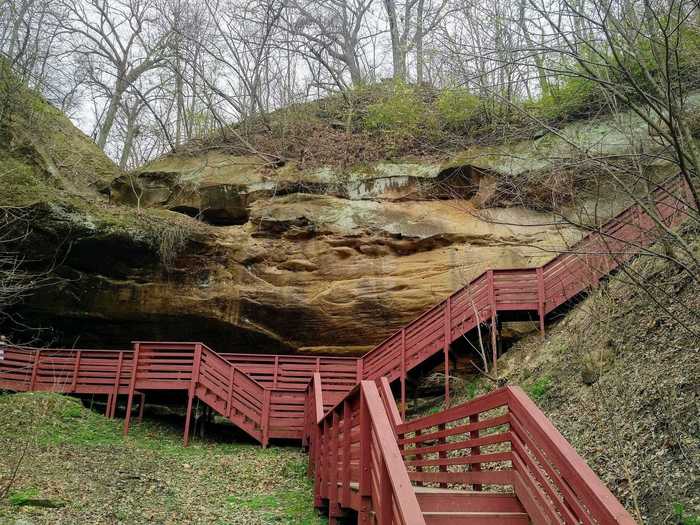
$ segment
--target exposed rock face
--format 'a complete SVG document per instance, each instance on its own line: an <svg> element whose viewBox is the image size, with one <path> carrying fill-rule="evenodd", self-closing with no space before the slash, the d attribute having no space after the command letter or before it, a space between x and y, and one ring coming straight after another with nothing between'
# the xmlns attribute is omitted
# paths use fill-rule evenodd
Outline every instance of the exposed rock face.
<svg viewBox="0 0 700 525"><path fill-rule="evenodd" d="M136 339L202 340L222 351L362 352L486 269L540 265L575 232L555 228L550 215L519 206L504 207L497 195L502 178L547 168L545 141L562 156L565 141L544 138L539 143L516 144L510 151L473 150L443 161L423 159L340 168L301 170L293 163L274 168L253 157L231 156L217 150L195 156L174 155L158 160L133 174L118 176L111 185L110 203L100 203L100 194L79 198L52 190L24 202L34 210L33 232L23 250L45 256L61 246L58 273L65 280L32 296L21 312L32 324L56 327L54 344L121 347ZM620 203L614 203L599 214L610 214Z"/></svg>
<svg viewBox="0 0 700 525"><path fill-rule="evenodd" d="M111 200L133 204L134 188L140 188L140 205L164 207L211 219L203 238L178 256L169 269L154 263L135 265L125 274L98 268L82 268L79 281L69 281L64 288L33 302L33 317L42 312L65 320L59 324L65 334L82 333L82 341L103 343L107 335L122 343L139 338L202 339L221 349L241 351L364 352L414 316L489 267L513 267L539 265L552 254L539 250L561 244L560 231L550 226L551 216L519 208L477 209L481 188L488 187L488 177L473 173L470 178L457 170L409 163L377 166L370 170L353 172L343 180L330 173L299 174L272 181L266 169L245 158L217 156L218 165L237 166L230 171L220 168L198 170L191 165L199 160L167 162L181 169L146 168L131 184L126 177L116 180ZM209 216L205 213L215 194L224 196ZM202 188L185 193L183 182L189 178L190 187ZM225 226L211 217L230 219Z"/></svg>

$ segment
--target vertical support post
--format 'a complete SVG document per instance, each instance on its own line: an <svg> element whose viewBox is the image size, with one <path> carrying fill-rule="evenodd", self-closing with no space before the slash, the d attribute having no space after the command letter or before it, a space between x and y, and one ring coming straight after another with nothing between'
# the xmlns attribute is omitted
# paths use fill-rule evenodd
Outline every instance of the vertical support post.
<svg viewBox="0 0 700 525"><path fill-rule="evenodd" d="M360 467L359 492L360 500L359 519L358 521L360 525L370 525L371 486L371 474L370 470L371 466L371 421L364 390L361 385L360 390Z"/></svg>
<svg viewBox="0 0 700 525"><path fill-rule="evenodd" d="M450 398L449 375L449 351L451 343L451 296L446 299L444 314L444 364L445 386L444 384L445 392L445 399L444 403L445 407L449 407Z"/></svg>
<svg viewBox="0 0 700 525"><path fill-rule="evenodd" d="M497 340L498 336L497 331L497 307L495 293L495 287L494 270L488 270L487 274L491 311L491 335L492 357L492 368L491 372L494 377L497 376L497 361L498 355Z"/></svg>
<svg viewBox="0 0 700 525"><path fill-rule="evenodd" d="M324 437L321 428L321 422L317 421L315 414L312 414L313 428L314 428L312 445L314 450L314 501L315 507L320 507L322 502L321 491L322 461L322 441Z"/></svg>
<svg viewBox="0 0 700 525"><path fill-rule="evenodd" d="M227 419L231 417L233 396L234 381L236 368L232 365L230 365L229 374L229 380L227 396L226 415Z"/></svg>
<svg viewBox="0 0 700 525"><path fill-rule="evenodd" d="M317 357L316 360L316 365L315 371L318 373L320 373L320 357Z"/></svg>
<svg viewBox="0 0 700 525"><path fill-rule="evenodd" d="M263 396L263 405L261 426L262 434L262 443L263 449L267 447L269 442L270 424L270 420L271 390L265 388Z"/></svg>
<svg viewBox="0 0 700 525"><path fill-rule="evenodd" d="M345 507L350 507L351 501L351 489L350 485L351 477L351 463L350 459L351 449L352 417L352 412L350 402L346 397L343 403L343 462L341 484L342 485L341 502Z"/></svg>
<svg viewBox="0 0 700 525"><path fill-rule="evenodd" d="M337 523L336 518L341 515L338 503L338 480L339 458L340 417L337 409L333 411L332 420L332 424L329 465L330 469L329 476L329 489L328 493L329 505L329 524L333 524Z"/></svg>
<svg viewBox="0 0 700 525"><path fill-rule="evenodd" d="M308 385L305 391L304 414L303 424L302 431L302 450L307 451L308 444L309 418L309 390ZM310 457L307 463L307 474L308 472L308 467L311 463Z"/></svg>
<svg viewBox="0 0 700 525"><path fill-rule="evenodd" d="M422 461L423 459L423 454L419 454L421 453L415 455L415 459L418 461ZM419 437L423 432L423 430L421 429L417 429L415 433L415 437ZM423 468L420 464L415 467L416 468L416 472L423 472ZM418 486L422 486L424 485L423 481L417 481L416 484ZM417 448L419 444L416 444Z"/></svg>
<svg viewBox="0 0 700 525"><path fill-rule="evenodd" d="M358 358L356 363L357 367L356 374L356 382L359 383L363 380L363 360L362 358Z"/></svg>
<svg viewBox="0 0 700 525"><path fill-rule="evenodd" d="M401 415L403 420L405 420L406 408L406 376L407 372L406 367L406 345L405 328L401 328L401 382L400 386L401 390Z"/></svg>
<svg viewBox="0 0 700 525"><path fill-rule="evenodd" d="M40 359L41 350L36 350L34 358L29 388L29 391L33 391L35 388L38 371Z"/></svg>
<svg viewBox="0 0 700 525"><path fill-rule="evenodd" d="M496 316L494 315L491 321L491 335L492 357L492 375L496 378L498 374L497 370L498 348L498 326Z"/></svg>
<svg viewBox="0 0 700 525"><path fill-rule="evenodd" d="M470 470L476 472L481 471L481 463L475 463L470 465ZM469 433L469 439L477 439L479 436L479 429L473 430ZM480 455L480 447L472 447L470 451L470 456ZM479 414L475 414L470 416L470 424L478 423L479 419ZM473 491L482 491L482 484L473 484Z"/></svg>
<svg viewBox="0 0 700 525"><path fill-rule="evenodd" d="M116 408L119 393L121 378L121 374L123 362L123 356L124 352L120 351L119 356L117 361L117 365L115 377L115 382L113 387L112 398L112 403L110 412L109 416L112 420L115 416Z"/></svg>
<svg viewBox="0 0 700 525"><path fill-rule="evenodd" d="M81 350L77 350L74 370L72 382L71 387L71 392L75 392L77 387L77 381L79 372L81 357Z"/></svg>
<svg viewBox="0 0 700 525"><path fill-rule="evenodd" d="M328 499L329 486L330 454L330 442L332 438L329 424L328 417L324 417L322 425L323 429L323 452L321 456L322 457L321 482L321 487L320 494L322 499Z"/></svg>
<svg viewBox="0 0 700 525"><path fill-rule="evenodd" d="M124 436L128 435L133 399L137 376L139 354L140 352L140 343L134 343L134 349L132 357L132 369L128 393L124 427Z"/></svg>
<svg viewBox="0 0 700 525"><path fill-rule="evenodd" d="M437 453L440 461L446 461L448 457L447 451L441 451ZM447 465L443 464L439 464L439 472L447 472ZM446 444L448 440L444 437L438 438L438 444ZM439 432L440 431L444 431L446 428L445 424L439 424L437 428ZM438 485L442 488L447 488L448 484L442 482Z"/></svg>
<svg viewBox="0 0 700 525"><path fill-rule="evenodd" d="M113 400L113 394L108 392L107 397L105 412L105 418L109 418L109 416L111 412L111 408Z"/></svg>
<svg viewBox="0 0 700 525"><path fill-rule="evenodd" d="M393 502L392 487L388 471L385 460L382 459L380 483L379 508L379 518L378 523L383 524L391 524L393 520L392 517Z"/></svg>
<svg viewBox="0 0 700 525"><path fill-rule="evenodd" d="M140 395L139 407L138 420L137 418L138 423L141 423L143 419L144 410L145 404L145 393L141 392Z"/></svg>
<svg viewBox="0 0 700 525"><path fill-rule="evenodd" d="M188 399L184 435L184 446L187 447L189 443L189 437L191 414L194 395L195 394L196 384L198 380L201 361L202 345L200 344L196 344L195 349L195 353L193 359L193 365L190 386L188 390Z"/></svg>
<svg viewBox="0 0 700 525"><path fill-rule="evenodd" d="M273 388L277 387L278 380L279 360L279 356L275 354L274 363L273 384Z"/></svg>
<svg viewBox="0 0 700 525"><path fill-rule="evenodd" d="M543 269L541 266L537 268L538 297L538 307L539 327L541 336L544 340L545 334L545 295L544 284Z"/></svg>

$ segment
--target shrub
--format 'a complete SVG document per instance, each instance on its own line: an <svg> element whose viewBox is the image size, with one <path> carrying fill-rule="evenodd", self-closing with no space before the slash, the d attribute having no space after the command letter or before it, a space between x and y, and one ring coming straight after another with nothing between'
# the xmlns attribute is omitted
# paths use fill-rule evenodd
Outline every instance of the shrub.
<svg viewBox="0 0 700 525"><path fill-rule="evenodd" d="M455 131L461 131L478 124L484 110L480 98L470 93L465 89L450 89L442 92L439 96L436 102L437 111L440 118L445 127Z"/></svg>
<svg viewBox="0 0 700 525"><path fill-rule="evenodd" d="M532 384L528 390L528 394L536 400L541 400L553 386L551 378L548 376L543 376Z"/></svg>
<svg viewBox="0 0 700 525"><path fill-rule="evenodd" d="M421 124L426 122L428 116L427 107L412 88L406 84L397 82L393 84L384 98L378 102L368 106L364 122L366 128L375 131L389 131L403 136L416 134Z"/></svg>
<svg viewBox="0 0 700 525"><path fill-rule="evenodd" d="M602 99L600 91L595 82L583 77L570 77L563 84L552 86L550 92L544 95L536 102L525 105L526 109L537 113L541 118L551 121L562 121L588 117L600 108Z"/></svg>

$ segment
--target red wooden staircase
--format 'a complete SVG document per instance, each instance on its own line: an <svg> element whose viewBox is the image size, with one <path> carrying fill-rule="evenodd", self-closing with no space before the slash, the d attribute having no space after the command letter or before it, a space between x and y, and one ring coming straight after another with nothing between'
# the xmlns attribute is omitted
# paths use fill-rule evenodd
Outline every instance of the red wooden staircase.
<svg viewBox="0 0 700 525"><path fill-rule="evenodd" d="M525 393L518 387L501 388L472 401L432 415L406 422L402 422L386 377L379 382L363 381L340 403L322 415L315 408L320 389L317 377L310 386L305 440L310 446L310 472L313 476L317 507L326 505L332 524L351 510L357 513L359 523L422 525L439 524L501 525L552 524L635 524L634 520Z"/></svg>
<svg viewBox="0 0 700 525"><path fill-rule="evenodd" d="M533 523L594 524L635 523L625 510L525 394L516 387L503 388L471 402L425 418L404 422L391 393L390 383L400 381L401 407L405 407L405 382L408 372L439 352L444 353L445 377L449 376L448 350L455 340L488 323L495 339L498 312L531 312L539 317L542 332L546 314L598 283L600 279L645 249L658 238L661 224L670 228L686 220L686 188L678 177L659 187L648 205L630 207L541 267L487 271L407 325L360 358L217 353L200 342L136 342L131 350L47 349L6 346L0 364L0 389L19 391L50 391L77 394L101 394L107 396L107 416L114 417L119 396L126 396L125 433L128 433L134 399L140 399L140 416L146 394L161 391L182 391L188 397L184 439L187 444L193 402L198 399L265 446L274 438L300 439L310 450L309 468L315 479L316 506L326 506L332 521L355 510L361 523L398 524L518 524Z"/></svg>

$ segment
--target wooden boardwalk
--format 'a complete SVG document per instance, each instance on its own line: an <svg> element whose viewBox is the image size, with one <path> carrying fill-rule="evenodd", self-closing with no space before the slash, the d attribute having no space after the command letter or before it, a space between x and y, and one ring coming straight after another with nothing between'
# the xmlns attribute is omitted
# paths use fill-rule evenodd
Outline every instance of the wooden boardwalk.
<svg viewBox="0 0 700 525"><path fill-rule="evenodd" d="M129 429L135 399L142 410L145 396L156 391L182 391L188 401L184 440L187 445L193 401L197 398L265 446L274 438L300 439L310 450L310 470L315 480L316 504L327 508L332 522L349 510L357 511L360 523L435 523L506 524L539 523L592 524L633 523L632 519L523 392L516 388L502 389L474 401L416 421L405 422L390 391L390 383L399 382L400 406L405 407L407 373L439 352L444 354L445 377L449 376L448 350L453 342L481 326L490 327L494 368L498 313L519 312L538 316L543 334L547 314L596 285L604 277L656 241L662 224L671 228L686 220L685 187L677 177L657 189L649 205L630 207L540 268L490 269L392 335L361 358L217 353L200 342L136 342L129 350L47 349L7 346L0 364L0 389L17 391L46 391L107 396L107 416L114 417L119 396L126 396L125 434ZM487 493L484 488L500 488L498 494ZM444 396L449 400L448 382Z"/></svg>

